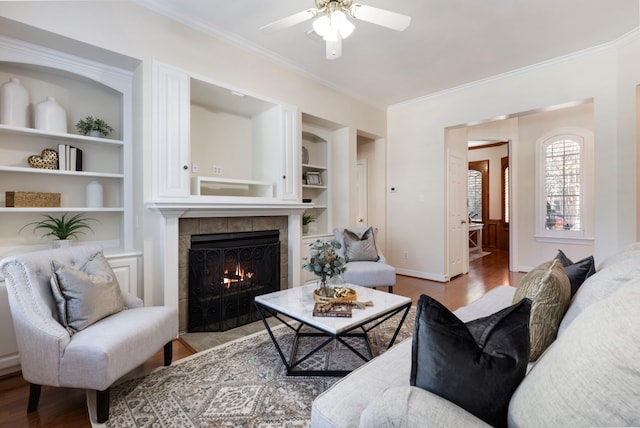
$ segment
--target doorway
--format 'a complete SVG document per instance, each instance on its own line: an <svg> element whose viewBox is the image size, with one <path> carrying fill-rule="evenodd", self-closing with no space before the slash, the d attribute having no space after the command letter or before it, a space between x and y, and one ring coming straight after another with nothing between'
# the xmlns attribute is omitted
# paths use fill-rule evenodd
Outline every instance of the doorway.
<svg viewBox="0 0 640 428"><path fill-rule="evenodd" d="M474 225L476 229L482 228L481 236L482 242L478 243L484 253L494 251L504 251L508 253L509 247L509 239L508 216L510 212L509 205L509 141L501 141L497 140L485 141L469 141L468 160L468 182L469 188L468 193L470 226Z"/></svg>

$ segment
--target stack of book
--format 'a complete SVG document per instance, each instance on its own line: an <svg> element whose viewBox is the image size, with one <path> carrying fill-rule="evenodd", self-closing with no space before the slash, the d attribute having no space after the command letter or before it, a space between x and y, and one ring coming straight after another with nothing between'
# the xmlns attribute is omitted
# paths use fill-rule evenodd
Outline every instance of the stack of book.
<svg viewBox="0 0 640 428"><path fill-rule="evenodd" d="M348 302L316 302L313 311L312 316L319 317L341 317L352 318L352 305Z"/></svg>
<svg viewBox="0 0 640 428"><path fill-rule="evenodd" d="M82 158L82 150L73 146L66 144L58 144L58 170L77 171L83 171Z"/></svg>

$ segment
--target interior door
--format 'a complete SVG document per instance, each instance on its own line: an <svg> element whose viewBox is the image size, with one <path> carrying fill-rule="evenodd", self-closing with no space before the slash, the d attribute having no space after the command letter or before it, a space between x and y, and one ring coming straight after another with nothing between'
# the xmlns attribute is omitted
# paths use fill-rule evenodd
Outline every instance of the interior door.
<svg viewBox="0 0 640 428"><path fill-rule="evenodd" d="M448 156L448 247L449 251L448 262L448 277L452 278L458 275L466 272L468 261L468 217L466 202L467 190L467 164L466 159L455 153L450 152Z"/></svg>
<svg viewBox="0 0 640 428"><path fill-rule="evenodd" d="M368 166L367 159L362 159L357 161L356 178L356 213L355 224L359 227L366 227L368 223Z"/></svg>

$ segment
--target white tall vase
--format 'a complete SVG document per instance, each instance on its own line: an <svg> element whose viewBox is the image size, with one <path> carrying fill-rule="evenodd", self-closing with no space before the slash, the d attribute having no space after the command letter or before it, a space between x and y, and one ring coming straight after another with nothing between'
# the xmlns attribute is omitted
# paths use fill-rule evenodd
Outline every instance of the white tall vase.
<svg viewBox="0 0 640 428"><path fill-rule="evenodd" d="M101 184L97 181L92 181L87 184L86 189L86 206L89 208L103 208L103 188Z"/></svg>
<svg viewBox="0 0 640 428"><path fill-rule="evenodd" d="M47 96L45 100L39 103L35 107L35 128L51 132L63 133L67 133L67 129L66 112L56 101L54 97Z"/></svg>
<svg viewBox="0 0 640 428"><path fill-rule="evenodd" d="M0 88L0 123L6 125L18 127L29 127L29 105L30 101L28 92L17 77L11 77L9 81L3 84Z"/></svg>

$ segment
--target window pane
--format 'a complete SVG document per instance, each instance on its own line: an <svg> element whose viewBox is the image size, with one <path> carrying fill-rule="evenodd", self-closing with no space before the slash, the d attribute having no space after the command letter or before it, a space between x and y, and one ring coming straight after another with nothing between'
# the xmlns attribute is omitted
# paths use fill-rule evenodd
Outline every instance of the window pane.
<svg viewBox="0 0 640 428"><path fill-rule="evenodd" d="M581 157L580 146L576 141L563 139L555 141L547 146L545 154L545 178L546 200L546 215L545 228L549 230L560 229L580 231L580 161Z"/></svg>
<svg viewBox="0 0 640 428"><path fill-rule="evenodd" d="M468 202L469 218L473 220L482 220L482 174L478 171L472 170L468 170Z"/></svg>

